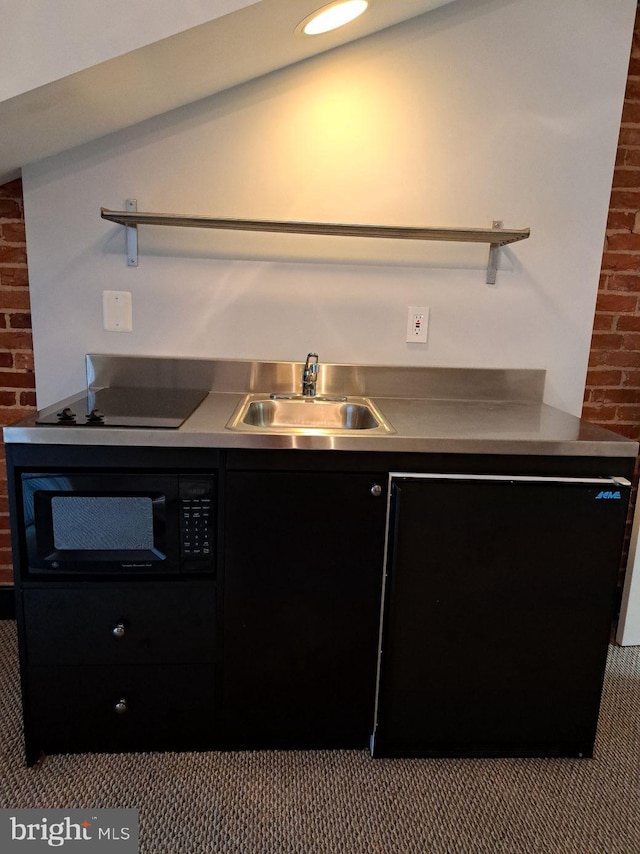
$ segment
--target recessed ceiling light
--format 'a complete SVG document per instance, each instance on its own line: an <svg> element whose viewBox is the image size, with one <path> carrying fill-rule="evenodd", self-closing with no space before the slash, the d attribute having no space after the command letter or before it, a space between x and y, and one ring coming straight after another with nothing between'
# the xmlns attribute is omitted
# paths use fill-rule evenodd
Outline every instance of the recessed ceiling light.
<svg viewBox="0 0 640 854"><path fill-rule="evenodd" d="M296 32L300 32L306 35L314 35L323 33L333 30L346 24L353 20L363 13L368 8L368 0L338 0L324 6L307 17L296 27Z"/></svg>

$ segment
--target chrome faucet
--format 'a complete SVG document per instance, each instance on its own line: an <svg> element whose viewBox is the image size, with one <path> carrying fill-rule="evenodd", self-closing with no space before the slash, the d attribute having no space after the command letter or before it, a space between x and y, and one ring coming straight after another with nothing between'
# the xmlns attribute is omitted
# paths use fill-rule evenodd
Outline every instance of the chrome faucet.
<svg viewBox="0 0 640 854"><path fill-rule="evenodd" d="M302 375L302 395L305 397L316 397L316 392L317 376L319 372L318 354L311 352L307 356Z"/></svg>
<svg viewBox="0 0 640 854"><path fill-rule="evenodd" d="M310 402L346 402L348 398L344 396L322 395L317 395L317 379L320 369L317 353L312 352L307 355L302 374L302 394L293 392L277 393L273 393L269 395L270 399L275 400L294 400ZM329 382L332 381L329 374Z"/></svg>

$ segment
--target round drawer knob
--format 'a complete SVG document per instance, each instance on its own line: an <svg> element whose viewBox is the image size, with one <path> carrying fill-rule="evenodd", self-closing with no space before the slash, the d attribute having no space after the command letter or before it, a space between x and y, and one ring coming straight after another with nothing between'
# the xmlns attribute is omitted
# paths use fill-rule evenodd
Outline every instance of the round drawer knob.
<svg viewBox="0 0 640 854"><path fill-rule="evenodd" d="M127 710L127 702L123 697L115 704L114 708L115 712L120 715L124 714Z"/></svg>
<svg viewBox="0 0 640 854"><path fill-rule="evenodd" d="M113 628L112 633L116 639L120 639L124 637L126 633L125 627L123 623L119 623Z"/></svg>
<svg viewBox="0 0 640 854"><path fill-rule="evenodd" d="M374 484L371 488L370 491L371 495L375 497L380 497L382 494L382 490L383 492L382 486L378 484Z"/></svg>

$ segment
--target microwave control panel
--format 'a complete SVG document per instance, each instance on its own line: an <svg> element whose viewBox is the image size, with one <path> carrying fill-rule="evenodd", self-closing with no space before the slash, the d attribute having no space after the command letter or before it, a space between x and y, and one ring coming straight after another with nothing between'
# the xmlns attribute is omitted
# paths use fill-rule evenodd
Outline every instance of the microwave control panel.
<svg viewBox="0 0 640 854"><path fill-rule="evenodd" d="M180 534L183 572L207 572L213 570L214 540L214 479L207 476L180 477Z"/></svg>

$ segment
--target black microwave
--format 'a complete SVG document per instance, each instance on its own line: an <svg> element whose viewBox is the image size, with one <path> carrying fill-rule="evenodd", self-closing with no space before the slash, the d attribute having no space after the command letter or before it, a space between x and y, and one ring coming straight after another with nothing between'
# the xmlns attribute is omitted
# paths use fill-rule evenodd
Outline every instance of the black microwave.
<svg viewBox="0 0 640 854"><path fill-rule="evenodd" d="M91 576L116 573L212 573L215 565L215 479L213 475L197 474L108 473L100 472L64 473L30 473L21 473L22 503L28 572L34 574L82 573Z"/></svg>

